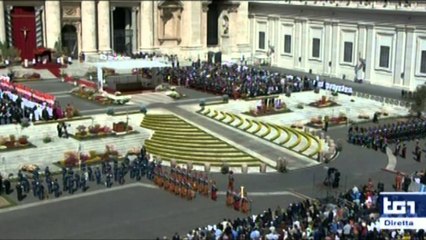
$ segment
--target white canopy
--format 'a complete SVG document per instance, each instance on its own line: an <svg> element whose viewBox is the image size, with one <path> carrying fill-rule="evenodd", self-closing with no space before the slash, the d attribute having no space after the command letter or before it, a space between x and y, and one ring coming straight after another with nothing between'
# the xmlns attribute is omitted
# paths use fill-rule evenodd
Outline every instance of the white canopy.
<svg viewBox="0 0 426 240"><path fill-rule="evenodd" d="M115 60L92 63L97 69L97 73L99 88L101 91L103 88L103 73L102 68L107 68L119 70L135 69L136 68L140 69L141 68L156 68L171 67L171 64L167 62L155 60L141 59L137 59L133 60Z"/></svg>

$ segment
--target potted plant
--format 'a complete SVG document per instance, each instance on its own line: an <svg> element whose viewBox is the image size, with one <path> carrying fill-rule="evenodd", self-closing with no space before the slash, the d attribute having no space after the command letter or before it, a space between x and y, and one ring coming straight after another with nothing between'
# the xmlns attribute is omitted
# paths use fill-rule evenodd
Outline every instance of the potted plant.
<svg viewBox="0 0 426 240"><path fill-rule="evenodd" d="M298 103L297 106L298 109L304 109L304 107L303 103Z"/></svg>
<svg viewBox="0 0 426 240"><path fill-rule="evenodd" d="M147 108L143 103L140 107L140 112L145 115L147 114Z"/></svg>
<svg viewBox="0 0 426 240"><path fill-rule="evenodd" d="M27 145L28 143L28 136L23 135L19 137L18 142L20 145Z"/></svg>
<svg viewBox="0 0 426 240"><path fill-rule="evenodd" d="M222 96L222 99L224 103L228 103L229 101L229 96L226 94Z"/></svg>
<svg viewBox="0 0 426 240"><path fill-rule="evenodd" d="M204 107L205 108L206 103L205 99L201 99L199 105L203 111Z"/></svg>
<svg viewBox="0 0 426 240"><path fill-rule="evenodd" d="M115 115L113 114L115 113L113 108L108 108L107 111L107 115L111 116Z"/></svg>
<svg viewBox="0 0 426 240"><path fill-rule="evenodd" d="M43 143L47 144L48 143L52 142L52 138L51 137L47 135L47 137L46 135L43 139Z"/></svg>

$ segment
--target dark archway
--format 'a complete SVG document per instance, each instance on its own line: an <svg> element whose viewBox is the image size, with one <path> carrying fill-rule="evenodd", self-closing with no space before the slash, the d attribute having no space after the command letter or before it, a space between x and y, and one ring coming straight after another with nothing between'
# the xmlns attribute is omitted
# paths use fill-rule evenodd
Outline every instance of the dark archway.
<svg viewBox="0 0 426 240"><path fill-rule="evenodd" d="M219 25L220 5L221 0L213 0L211 4L208 5L207 20L207 45L209 46L213 46L218 45L219 41Z"/></svg>
<svg viewBox="0 0 426 240"><path fill-rule="evenodd" d="M62 47L65 52L74 59L77 59L79 50L78 47L78 39L77 30L75 26L71 25L64 25L62 29Z"/></svg>
<svg viewBox="0 0 426 240"><path fill-rule="evenodd" d="M128 55L132 55L132 40L133 34L131 18L131 8L122 7L118 7L114 10L113 15L113 50L118 53L122 54L124 53Z"/></svg>

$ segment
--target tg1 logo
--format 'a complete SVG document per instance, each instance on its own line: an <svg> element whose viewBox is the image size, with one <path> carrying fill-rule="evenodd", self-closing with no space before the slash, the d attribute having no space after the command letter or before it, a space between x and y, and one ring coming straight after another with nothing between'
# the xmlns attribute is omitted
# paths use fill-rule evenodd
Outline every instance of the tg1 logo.
<svg viewBox="0 0 426 240"><path fill-rule="evenodd" d="M409 214L415 214L415 202L413 201L391 201L387 198L389 197L384 197L383 204L383 214L407 214L407 206L409 209Z"/></svg>

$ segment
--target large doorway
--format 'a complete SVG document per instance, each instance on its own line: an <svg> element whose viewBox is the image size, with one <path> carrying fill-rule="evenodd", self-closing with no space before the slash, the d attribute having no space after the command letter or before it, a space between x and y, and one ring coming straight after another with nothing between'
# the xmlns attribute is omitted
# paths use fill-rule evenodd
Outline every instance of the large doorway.
<svg viewBox="0 0 426 240"><path fill-rule="evenodd" d="M210 3L208 7L207 18L207 45L210 46L214 46L218 45L219 41L219 23L220 7L219 5L220 1L218 0L213 0L211 4Z"/></svg>
<svg viewBox="0 0 426 240"><path fill-rule="evenodd" d="M62 29L62 46L64 51L71 56L73 59L77 59L79 50L78 49L78 39L77 30L75 26L71 25L65 25Z"/></svg>
<svg viewBox="0 0 426 240"><path fill-rule="evenodd" d="M113 40L112 38L113 46L113 50L117 53L131 55L133 46L132 44L133 32L132 28L134 23L132 23L132 8L118 7L113 11Z"/></svg>
<svg viewBox="0 0 426 240"><path fill-rule="evenodd" d="M34 51L37 47L36 38L36 30L35 7L14 7L11 13L11 18L13 45L21 51L21 55L20 56L22 60L26 59L30 60L34 58Z"/></svg>

